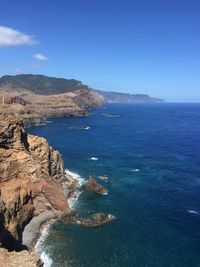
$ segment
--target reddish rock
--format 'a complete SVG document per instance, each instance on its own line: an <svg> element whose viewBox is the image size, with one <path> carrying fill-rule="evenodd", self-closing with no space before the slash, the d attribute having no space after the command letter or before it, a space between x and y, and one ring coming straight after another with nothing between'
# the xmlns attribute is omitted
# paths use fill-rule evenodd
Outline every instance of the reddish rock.
<svg viewBox="0 0 200 267"><path fill-rule="evenodd" d="M93 191L98 194L103 195L104 195L108 194L108 190L104 187L98 183L96 181L92 176L90 176L88 181L84 184L84 187L88 190Z"/></svg>
<svg viewBox="0 0 200 267"><path fill-rule="evenodd" d="M91 218L87 219L82 219L80 222L80 224L86 227L96 227L109 222L113 220L114 219L116 218L114 216L110 214L106 214L101 212L98 213L96 213L91 216Z"/></svg>
<svg viewBox="0 0 200 267"><path fill-rule="evenodd" d="M52 149L44 138L26 134L21 121L15 120L8 121L0 121L0 230L0 241L5 247L18 249L21 241L21 235L24 227L31 219L35 215L37 215L46 210L51 210L59 217L65 216L69 212L67 201L65 197L63 189L57 180L64 176L63 160L60 154Z"/></svg>
<svg viewBox="0 0 200 267"><path fill-rule="evenodd" d="M115 216L111 215L112 214L107 214L100 212L94 214L90 217L85 219L85 218L80 217L80 215L75 212L76 213L72 213L63 220L64 223L67 224L79 224L85 227L96 227L102 225L111 221L115 219Z"/></svg>

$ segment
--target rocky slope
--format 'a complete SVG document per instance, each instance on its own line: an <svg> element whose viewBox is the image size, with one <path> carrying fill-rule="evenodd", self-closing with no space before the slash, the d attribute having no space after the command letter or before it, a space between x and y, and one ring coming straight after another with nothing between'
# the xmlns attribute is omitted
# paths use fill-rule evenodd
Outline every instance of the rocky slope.
<svg viewBox="0 0 200 267"><path fill-rule="evenodd" d="M37 259L36 255L27 251L21 251L20 253L13 251L15 252L8 252L6 249L0 248L0 267L37 267L35 266L40 267L44 266L42 264L38 264L40 263L39 259Z"/></svg>
<svg viewBox="0 0 200 267"><path fill-rule="evenodd" d="M44 76L44 75L21 74L13 76L7 75L0 78L0 93L11 95L11 98L9 102L9 97L5 96L4 99L0 94L0 103L8 104L15 103L26 105L26 108L22 109L21 113L25 114L36 113L37 116L44 117L51 117L77 115L85 115L87 109L91 108L98 107L105 103L159 103L165 101L162 99L156 98L143 94L133 94L98 90L94 90L83 84L79 81L74 79L67 79ZM0 104L0 113L2 112ZM10 106L9 110L11 110Z"/></svg>
<svg viewBox="0 0 200 267"><path fill-rule="evenodd" d="M99 107L103 102L95 92L90 92L81 90L72 93L68 93L56 95L51 95L47 96L41 95L33 95L21 93L17 95L5 93L0 93L0 117L5 119L12 118L22 119L25 125L27 126L40 124L45 122L47 118L63 117L78 116L86 116L88 113L88 109Z"/></svg>
<svg viewBox="0 0 200 267"><path fill-rule="evenodd" d="M49 77L40 75L18 75L14 76L4 76L0 78L0 117L6 118L11 117L19 118L23 119L25 126L35 125L46 122L46 118L70 116L86 116L89 109L99 107L105 102L104 97L81 83L80 81Z"/></svg>
<svg viewBox="0 0 200 267"><path fill-rule="evenodd" d="M20 250L23 248L22 241L22 234L25 226L30 222L32 218L37 216L48 210L52 212L55 216L62 217L68 214L69 210L67 201L62 188L58 181L64 177L64 170L62 156L57 152L52 149L44 138L26 134L22 122L17 120L0 121L0 230L0 244L4 247L10 250Z"/></svg>

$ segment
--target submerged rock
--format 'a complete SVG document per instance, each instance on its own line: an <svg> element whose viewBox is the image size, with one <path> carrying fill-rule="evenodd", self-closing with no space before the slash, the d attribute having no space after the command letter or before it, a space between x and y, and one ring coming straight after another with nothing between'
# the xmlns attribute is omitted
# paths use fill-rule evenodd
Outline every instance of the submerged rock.
<svg viewBox="0 0 200 267"><path fill-rule="evenodd" d="M84 184L84 187L88 190L93 191L98 194L103 195L104 195L108 194L108 190L103 186L96 182L96 180L91 176L90 176L88 181Z"/></svg>
<svg viewBox="0 0 200 267"><path fill-rule="evenodd" d="M103 180L108 180L108 176L106 175L102 175L97 177L100 179Z"/></svg>
<svg viewBox="0 0 200 267"><path fill-rule="evenodd" d="M114 217L116 216L110 215L112 214L107 214L100 212L98 213L96 213L91 216L91 218L87 219L82 219L80 222L80 224L86 227L96 227L111 221L116 218Z"/></svg>
<svg viewBox="0 0 200 267"><path fill-rule="evenodd" d="M115 217L115 216L110 214L106 214L101 212L93 214L91 217L87 218L82 218L79 213L75 212L71 212L63 221L63 223L68 224L79 224L85 227L96 227L102 225L111 221L116 218Z"/></svg>

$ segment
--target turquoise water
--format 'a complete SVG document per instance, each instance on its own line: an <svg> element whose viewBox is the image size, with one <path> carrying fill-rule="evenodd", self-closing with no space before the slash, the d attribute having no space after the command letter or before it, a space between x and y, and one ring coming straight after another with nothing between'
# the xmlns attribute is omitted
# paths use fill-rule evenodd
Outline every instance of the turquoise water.
<svg viewBox="0 0 200 267"><path fill-rule="evenodd" d="M90 192L83 192L74 207L85 215L100 211L116 215L116 220L97 228L84 228L78 225L64 225L57 223L50 227L49 234L43 244L42 248L51 259L53 267L145 267L195 267L200 266L200 104L124 105L116 105L112 104L95 111L97 113L85 118L67 118L57 119L46 125L29 129L31 133L45 137L53 147L61 152L65 161L65 167L87 179L88 175L108 175L108 181L98 181L109 189L109 194L105 196L98 196ZM89 130L68 129L72 126L79 126L84 125L90 126ZM101 115L110 111L121 116L112 118ZM92 161L90 157L97 157L98 161Z"/></svg>

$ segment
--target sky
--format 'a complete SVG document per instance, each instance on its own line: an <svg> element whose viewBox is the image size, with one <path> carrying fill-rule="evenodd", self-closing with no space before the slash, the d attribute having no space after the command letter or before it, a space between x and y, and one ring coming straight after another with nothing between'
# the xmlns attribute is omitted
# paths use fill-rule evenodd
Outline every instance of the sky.
<svg viewBox="0 0 200 267"><path fill-rule="evenodd" d="M176 102L200 102L200 0L194 0L57 0L1 0L0 29L0 76L10 74L30 73L81 80L85 84L96 89L118 91L132 93L142 93Z"/></svg>

